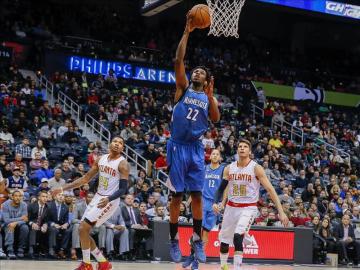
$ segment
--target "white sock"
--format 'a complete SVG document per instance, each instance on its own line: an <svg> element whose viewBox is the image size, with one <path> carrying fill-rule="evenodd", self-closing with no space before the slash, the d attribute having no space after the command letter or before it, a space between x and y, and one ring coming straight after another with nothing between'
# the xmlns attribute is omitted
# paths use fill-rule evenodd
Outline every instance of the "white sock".
<svg viewBox="0 0 360 270"><path fill-rule="evenodd" d="M96 247L95 249L91 251L91 253L95 258L98 262L103 262L107 261L107 260L99 249Z"/></svg>
<svg viewBox="0 0 360 270"><path fill-rule="evenodd" d="M229 253L220 253L220 257L221 267L225 266L226 264L227 266L227 262L229 254Z"/></svg>
<svg viewBox="0 0 360 270"><path fill-rule="evenodd" d="M234 254L234 270L240 270L240 266L242 265L243 255L241 254Z"/></svg>
<svg viewBox="0 0 360 270"><path fill-rule="evenodd" d="M86 249L85 251L84 249L82 250L83 262L84 262L88 264L92 263L91 262L90 257L90 249Z"/></svg>

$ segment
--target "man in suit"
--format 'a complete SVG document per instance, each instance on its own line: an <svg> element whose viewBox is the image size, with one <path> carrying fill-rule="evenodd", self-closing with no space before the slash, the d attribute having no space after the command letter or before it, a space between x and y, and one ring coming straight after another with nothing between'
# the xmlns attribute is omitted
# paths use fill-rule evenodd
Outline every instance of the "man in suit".
<svg viewBox="0 0 360 270"><path fill-rule="evenodd" d="M77 260L76 249L79 249L80 247L79 228L81 220L87 207L90 203L94 197L94 193L90 192L89 192L85 198L85 201L83 201L77 204L75 210L74 214L74 218L72 221L73 226L72 229L72 246L71 257L73 260ZM93 227L91 230L91 234L92 236L97 235L98 237L99 246L100 250L105 248L106 230L106 229L105 225L101 225L100 227Z"/></svg>
<svg viewBox="0 0 360 270"><path fill-rule="evenodd" d="M55 249L57 245L57 241L56 240L60 233L61 236L61 245L60 249L58 253L58 257L63 259L66 258L65 251L68 245L71 235L71 230L69 222L69 211L68 207L64 203L64 197L63 193L60 193L55 196L53 203L52 201L48 206L48 225L50 234L49 241L49 254L51 257L55 257Z"/></svg>
<svg viewBox="0 0 360 270"><path fill-rule="evenodd" d="M339 253L341 259L341 263L345 264L349 262L348 251L347 253L347 248L352 246L355 250L356 257L354 259L354 263L355 265L359 263L360 255L360 241L356 240L353 226L350 223L350 216L346 214L342 216L342 222L336 229L334 233L337 240L337 242Z"/></svg>
<svg viewBox="0 0 360 270"><path fill-rule="evenodd" d="M48 228L47 219L47 211L48 209L46 204L48 195L46 191L40 191L38 194L38 200L35 202L28 205L28 211L29 221L28 223L30 228L29 245L29 255L32 259L34 256L34 246L40 246L38 251L42 254L44 252L46 244Z"/></svg>
<svg viewBox="0 0 360 270"><path fill-rule="evenodd" d="M103 224L106 226L106 251L109 257L113 257L114 247L114 239L117 239L119 242L119 254L121 259L125 259L124 254L129 252L130 248L129 247L129 232L125 225L125 223L121 213L122 212L120 208L118 208L112 217L107 221Z"/></svg>
<svg viewBox="0 0 360 270"><path fill-rule="evenodd" d="M125 206L123 206L121 210L123 219L124 219L125 225L129 232L129 245L132 255L131 260L136 260L136 254L139 249L142 239L147 239L151 236L151 232L146 225L143 225L139 210L139 209L133 207L134 198L132 194L128 194L125 198Z"/></svg>

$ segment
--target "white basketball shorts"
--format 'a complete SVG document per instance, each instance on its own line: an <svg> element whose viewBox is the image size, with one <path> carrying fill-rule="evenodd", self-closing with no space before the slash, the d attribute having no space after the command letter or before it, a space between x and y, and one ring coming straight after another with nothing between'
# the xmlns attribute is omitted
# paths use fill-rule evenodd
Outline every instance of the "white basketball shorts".
<svg viewBox="0 0 360 270"><path fill-rule="evenodd" d="M110 202L103 208L98 208L97 206L101 199L106 197L108 196L103 196L97 193L96 193L94 197L90 203L87 207L82 218L82 220L86 219L95 224L96 228L100 226L105 222L114 214L120 203L120 198L117 199Z"/></svg>
<svg viewBox="0 0 360 270"><path fill-rule="evenodd" d="M235 207L227 205L224 214L223 218L222 225L219 235L219 240L224 243L231 245L233 244L234 233L237 233L241 235L243 234L247 234L250 228L253 221L258 214L258 210L257 206Z"/></svg>

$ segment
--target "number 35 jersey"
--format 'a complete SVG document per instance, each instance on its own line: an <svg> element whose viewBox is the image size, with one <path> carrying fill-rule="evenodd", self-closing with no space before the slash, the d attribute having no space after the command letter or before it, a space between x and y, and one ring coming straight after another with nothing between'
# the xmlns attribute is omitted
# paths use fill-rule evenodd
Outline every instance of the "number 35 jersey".
<svg viewBox="0 0 360 270"><path fill-rule="evenodd" d="M171 127L171 137L175 142L184 143L192 143L198 141L203 134L207 131L209 125L208 121L209 101L207 95L203 92L195 91L189 87L174 107L172 116Z"/></svg>
<svg viewBox="0 0 360 270"><path fill-rule="evenodd" d="M123 156L119 157L118 159L109 161L108 159L109 155L110 154L106 154L101 157L98 164L99 170L99 181L97 193L101 195L106 196L112 195L115 191L119 189L119 182L120 178L119 165L121 161L125 159Z"/></svg>
<svg viewBox="0 0 360 270"><path fill-rule="evenodd" d="M257 164L255 161L251 160L247 166L242 168L237 166L237 161L231 163L229 169L229 175L228 182L229 180L228 186L229 184L228 193L228 200L235 203L257 203L259 199L260 182L257 178L255 174L255 167Z"/></svg>

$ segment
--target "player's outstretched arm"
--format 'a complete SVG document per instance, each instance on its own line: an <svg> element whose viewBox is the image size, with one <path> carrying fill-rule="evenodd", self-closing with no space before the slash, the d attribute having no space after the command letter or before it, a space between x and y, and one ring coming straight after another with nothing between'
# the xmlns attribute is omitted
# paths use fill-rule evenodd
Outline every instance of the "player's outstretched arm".
<svg viewBox="0 0 360 270"><path fill-rule="evenodd" d="M258 179L262 185L266 190L269 193L270 197L275 204L276 207L279 213L279 217L284 226L288 226L287 225L289 221L288 218L284 212L279 198L273 186L267 177L263 168L261 165L256 165L255 170L255 174Z"/></svg>
<svg viewBox="0 0 360 270"><path fill-rule="evenodd" d="M188 39L190 33L193 29L191 26L191 17L190 19L188 15L187 17L187 21L185 29L176 51L175 64L175 71L176 85L175 102L178 102L186 88L188 87L189 83L186 74L184 62L184 57L185 57Z"/></svg>
<svg viewBox="0 0 360 270"><path fill-rule="evenodd" d="M216 123L217 122L220 120L220 113L217 99L213 96L214 82L214 78L212 75L210 82L205 88L205 92L208 97L209 101L209 116L212 122Z"/></svg>
<svg viewBox="0 0 360 270"><path fill-rule="evenodd" d="M107 197L101 199L97 206L99 207L97 208L102 208L106 206L109 202L115 200L119 198L126 193L128 186L128 180L130 171L130 167L127 161L128 160L122 160L119 165L118 169L120 173L119 188L118 190L117 190L111 195Z"/></svg>
<svg viewBox="0 0 360 270"><path fill-rule="evenodd" d="M87 183L99 172L98 163L100 159L101 158L98 158L93 165L89 171L82 177L71 183L66 184L61 187L62 188L57 188L52 190L51 193L53 197L62 192L66 190L70 190L76 188L77 188Z"/></svg>

